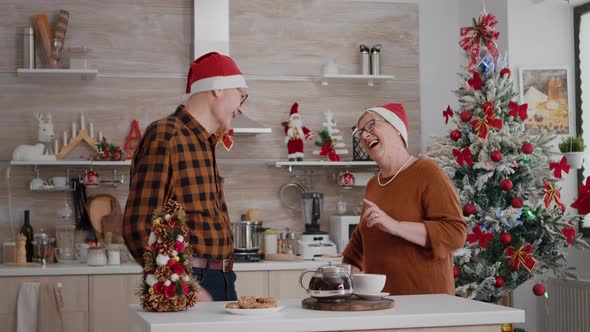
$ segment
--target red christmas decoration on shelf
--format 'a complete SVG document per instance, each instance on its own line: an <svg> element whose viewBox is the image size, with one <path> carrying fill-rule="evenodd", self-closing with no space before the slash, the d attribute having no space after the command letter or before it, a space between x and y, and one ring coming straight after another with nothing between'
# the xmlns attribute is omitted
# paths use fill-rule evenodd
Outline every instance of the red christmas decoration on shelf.
<svg viewBox="0 0 590 332"><path fill-rule="evenodd" d="M133 153L136 148L136 145L131 143L133 142L137 142L143 137L139 128L138 121L134 119L131 124L131 128L126 139L124 146L124 150L127 154L126 160L127 159L131 159L133 157Z"/></svg>

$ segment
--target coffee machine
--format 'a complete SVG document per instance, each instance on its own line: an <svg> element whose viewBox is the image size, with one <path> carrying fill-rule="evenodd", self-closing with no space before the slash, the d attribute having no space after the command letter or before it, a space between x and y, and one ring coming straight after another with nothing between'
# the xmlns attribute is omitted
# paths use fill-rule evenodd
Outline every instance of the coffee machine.
<svg viewBox="0 0 590 332"><path fill-rule="evenodd" d="M298 241L299 254L303 256L303 259L308 260L325 255L337 255L336 244L330 240L327 233L320 230L320 219L322 214L323 204L323 194L318 192L306 192L302 194L302 212L305 225L305 232L303 233Z"/></svg>

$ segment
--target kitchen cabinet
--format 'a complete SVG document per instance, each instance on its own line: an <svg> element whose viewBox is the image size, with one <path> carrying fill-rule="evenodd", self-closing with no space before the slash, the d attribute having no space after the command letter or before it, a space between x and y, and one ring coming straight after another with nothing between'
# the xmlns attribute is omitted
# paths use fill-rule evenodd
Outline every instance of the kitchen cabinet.
<svg viewBox="0 0 590 332"><path fill-rule="evenodd" d="M269 281L269 271L242 271L240 272L235 272L237 277L236 282L236 289L238 296L250 296L265 297L269 296L269 291L268 287Z"/></svg>
<svg viewBox="0 0 590 332"><path fill-rule="evenodd" d="M244 271L236 272L237 277L236 288L238 296L243 296L248 295L260 297L265 297L269 296L278 299L302 299L307 297L306 291L299 286L299 277L303 270L274 270L272 271Z"/></svg>
<svg viewBox="0 0 590 332"><path fill-rule="evenodd" d="M299 278L303 270L285 270L283 271L269 271L269 278L268 286L269 290L269 295L278 299L303 299L307 297L307 292L299 285ZM308 278L304 280L309 280Z"/></svg>
<svg viewBox="0 0 590 332"><path fill-rule="evenodd" d="M88 331L88 276L45 276L43 277L1 277L0 280L3 286L3 295L0 299L0 320L2 323L0 326L0 331L16 331L16 317L18 293L22 282L39 282L42 284L51 284L62 283L63 287L64 312L64 331L69 332Z"/></svg>
<svg viewBox="0 0 590 332"><path fill-rule="evenodd" d="M129 327L127 309L128 304L139 304L139 298L135 293L139 286L142 274L126 274L124 275L93 275L89 276L89 319L88 323L90 332L98 332L127 331Z"/></svg>

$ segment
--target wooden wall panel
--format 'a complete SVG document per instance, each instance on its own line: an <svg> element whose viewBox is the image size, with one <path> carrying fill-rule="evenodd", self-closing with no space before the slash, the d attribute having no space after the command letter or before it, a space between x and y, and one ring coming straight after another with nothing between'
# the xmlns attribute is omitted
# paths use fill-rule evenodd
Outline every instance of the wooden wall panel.
<svg viewBox="0 0 590 332"><path fill-rule="evenodd" d="M323 0L275 1L266 0L244 1L231 0L230 5L231 54L247 77L285 75L309 76L318 75L321 65L332 58L338 63L342 73L358 73L358 47L360 43L383 44L382 73L395 75L402 80L381 83L371 87L359 82L341 82L324 86L312 81L278 81L249 79L248 116L273 130L272 134L236 138L236 146L230 153L218 148L220 170L225 179L226 196L232 220L238 220L248 207L259 208L261 216L270 227L304 230L300 211L286 209L281 204L278 193L282 185L289 181L288 169L275 167L269 160L284 159L287 154L281 122L287 120L292 102L299 101L305 124L310 130L320 131L324 111L332 110L351 152L351 129L361 109L390 102L402 102L408 111L411 152L418 153L420 145L420 101L418 75L418 8L412 4ZM182 100L185 84L183 76L191 60L192 30L192 0L148 0L122 4L114 0L99 2L79 2L63 4L71 13L67 44L93 47L91 66L106 74L160 74L173 76L169 78L109 77L100 76L91 81L19 78L12 73L0 73L0 171L0 242L8 239L22 224L23 209L31 209L33 228L52 231L57 220L57 210L69 196L63 193L30 193L27 182L34 176L33 167L12 167L10 179L3 175L13 149L19 144L36 142L36 126L32 112L52 112L58 140L66 129L70 134L72 121L78 121L81 112L114 143L123 144L132 119L138 119L142 130L151 122L172 112ZM21 48L15 27L27 25L31 14L56 11L60 8L50 0L10 2L0 14L0 71L12 70L19 65ZM315 168L308 189L325 193L325 210L321 228L328 230L328 216L334 213L339 194L348 204L349 212L358 205L364 193L363 186L344 191L337 186L333 176L344 169ZM117 188L102 187L89 191L89 195L105 192L115 195L124 206L128 191L126 185ZM42 167L41 174L44 178L65 173L63 167ZM312 159L313 142L305 143L306 159ZM100 174L110 179L112 168L96 168ZM78 158L83 152L76 151L68 159ZM83 173L84 168L76 168L72 174ZM118 168L119 173L127 173L129 168ZM295 174L302 175L302 169L296 169ZM9 217L9 194L12 222Z"/></svg>

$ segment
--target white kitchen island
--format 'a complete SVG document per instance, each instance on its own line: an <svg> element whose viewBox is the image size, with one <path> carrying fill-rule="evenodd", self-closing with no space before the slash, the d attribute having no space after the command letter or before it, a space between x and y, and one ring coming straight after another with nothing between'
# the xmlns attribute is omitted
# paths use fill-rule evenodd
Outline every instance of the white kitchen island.
<svg viewBox="0 0 590 332"><path fill-rule="evenodd" d="M484 303L447 295L414 295L412 296L394 296L395 304L394 308L385 310L344 312L307 310L301 308L301 300L280 300L280 304L286 306L281 312L264 315L249 316L228 314L224 308L225 302L215 302L197 303L196 307L183 312L163 313L144 312L140 305L129 305L129 315L132 331L159 332L169 331L180 332L208 331L221 332L265 332L328 331L364 331L377 330L381 332L389 331L458 332L500 332L502 323L523 323L526 315L523 310Z"/></svg>

